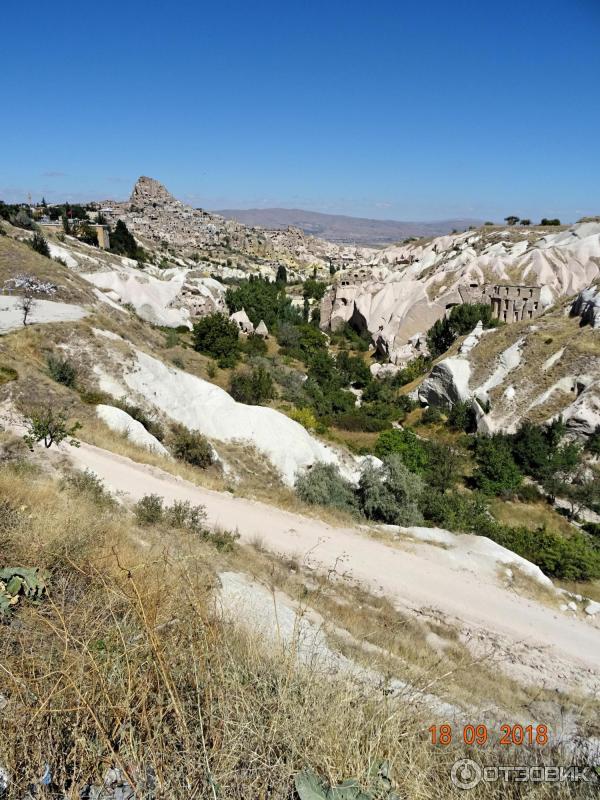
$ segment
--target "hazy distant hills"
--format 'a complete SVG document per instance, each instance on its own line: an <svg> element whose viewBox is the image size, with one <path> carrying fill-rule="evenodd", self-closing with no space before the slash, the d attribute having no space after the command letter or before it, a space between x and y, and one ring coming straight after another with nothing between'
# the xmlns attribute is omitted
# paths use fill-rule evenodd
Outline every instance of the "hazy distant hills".
<svg viewBox="0 0 600 800"><path fill-rule="evenodd" d="M385 245L399 241L410 236L436 236L448 233L455 229L461 231L472 225L482 225L482 220L464 218L450 219L428 222L412 222L389 220L380 220L322 213L298 209L276 208L260 209L228 209L215 212L228 219L232 219L249 226L258 226L270 229L284 229L290 226L299 228L306 233L337 243L354 243L362 245Z"/></svg>

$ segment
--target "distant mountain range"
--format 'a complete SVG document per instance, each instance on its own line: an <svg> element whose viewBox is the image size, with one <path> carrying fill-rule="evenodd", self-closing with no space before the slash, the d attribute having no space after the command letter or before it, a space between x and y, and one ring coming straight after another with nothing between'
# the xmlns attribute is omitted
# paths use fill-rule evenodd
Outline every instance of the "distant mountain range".
<svg viewBox="0 0 600 800"><path fill-rule="evenodd" d="M413 222L389 220L380 220L322 213L297 209L275 208L259 209L227 209L214 212L228 219L232 219L249 226L258 226L268 229L285 229L290 226L298 228L309 234L337 243L381 246L400 241L411 236L419 236L433 237L449 233L455 229L459 231L465 230L471 225L478 226L482 224L481 220L465 218L450 219L428 222Z"/></svg>

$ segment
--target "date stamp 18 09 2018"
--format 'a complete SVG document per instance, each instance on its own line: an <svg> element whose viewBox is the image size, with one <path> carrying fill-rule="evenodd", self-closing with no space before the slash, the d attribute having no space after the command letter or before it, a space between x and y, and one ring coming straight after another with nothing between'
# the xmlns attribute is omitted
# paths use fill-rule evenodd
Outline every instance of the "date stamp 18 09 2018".
<svg viewBox="0 0 600 800"><path fill-rule="evenodd" d="M432 745L448 746L456 736L460 737L463 743L469 746L483 747L489 744L497 744L507 746L543 746L548 744L549 738L548 726L544 724L522 726L518 724L504 724L500 726L499 731L490 730L487 725L483 724L474 725L468 724L455 731L449 723L439 725L433 725L428 729Z"/></svg>

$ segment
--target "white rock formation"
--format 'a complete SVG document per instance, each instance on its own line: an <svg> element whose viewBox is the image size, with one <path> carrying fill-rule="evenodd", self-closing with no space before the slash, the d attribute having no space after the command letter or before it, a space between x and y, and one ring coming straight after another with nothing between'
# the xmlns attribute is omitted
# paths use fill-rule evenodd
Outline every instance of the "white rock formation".
<svg viewBox="0 0 600 800"><path fill-rule="evenodd" d="M124 435L134 444L151 451L163 455L169 455L168 451L156 437L149 433L143 425L132 417L126 412L119 408L103 404L96 405L96 412L98 416L111 430Z"/></svg>
<svg viewBox="0 0 600 800"><path fill-rule="evenodd" d="M231 321L235 322L242 333L250 334L254 332L254 326L243 307L240 311L232 313L229 318Z"/></svg>
<svg viewBox="0 0 600 800"><path fill-rule="evenodd" d="M256 328L255 333L265 339L269 337L268 329L264 321L262 318Z"/></svg>
<svg viewBox="0 0 600 800"><path fill-rule="evenodd" d="M478 287L484 284L516 284L540 287L540 305L547 309L557 298L581 291L600 276L600 223L583 223L566 230L540 236L538 231L524 229L468 231L457 235L439 237L424 244L414 242L381 250L362 269L338 275L333 291L322 302L321 327L334 329L345 322L369 331L380 352L395 362L413 334L425 331L453 305L461 302L459 287Z"/></svg>
<svg viewBox="0 0 600 800"><path fill-rule="evenodd" d="M281 474L287 485L293 485L297 472L318 462L337 463L347 478L356 479L359 470L357 464L345 464L338 453L312 436L303 426L274 409L237 403L227 392L215 385L160 361L140 351L134 350L136 366L124 374L124 381L128 388L171 419L218 441L248 441L265 454ZM105 381L102 386L116 396L123 394L117 384Z"/></svg>
<svg viewBox="0 0 600 800"><path fill-rule="evenodd" d="M471 368L469 362L465 357L456 356L445 359L434 366L430 373L422 383L418 390L418 397L421 402L427 405L448 407L458 402L464 402L471 397L469 382L471 374Z"/></svg>
<svg viewBox="0 0 600 800"><path fill-rule="evenodd" d="M88 273L82 273L81 277L88 281L104 293L106 299L111 302L131 305L142 319L152 324L170 327L186 326L191 328L193 318L225 309L225 287L214 279L194 276L194 272L180 268L160 271L160 277L156 277L150 269L143 272L130 266L123 266L116 270L99 271Z"/></svg>

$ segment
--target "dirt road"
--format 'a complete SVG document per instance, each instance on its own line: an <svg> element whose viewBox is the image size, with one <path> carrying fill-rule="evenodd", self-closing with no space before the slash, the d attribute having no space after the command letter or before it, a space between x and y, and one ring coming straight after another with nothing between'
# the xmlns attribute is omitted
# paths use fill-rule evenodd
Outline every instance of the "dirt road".
<svg viewBox="0 0 600 800"><path fill-rule="evenodd" d="M240 533L241 541L248 543L258 536L270 551L302 558L308 554L310 563L320 568L330 568L341 558L339 568L372 590L385 593L398 607L419 611L434 609L471 632L475 638L504 643L504 652L518 660L529 660L528 667L533 668L541 681L571 683L570 678L577 674L576 684L582 687L600 684L600 630L584 618L569 617L549 607L511 591L475 570L467 569L438 547L421 543L396 548L357 529L333 527L321 521L285 511L265 504L202 488L164 472L82 442L80 449L69 448L69 455L78 467L91 469L111 488L126 493L134 500L154 492L169 501L185 500L206 506L210 524Z"/></svg>

